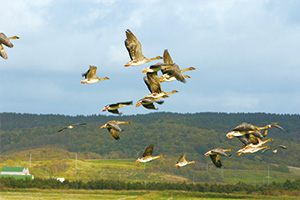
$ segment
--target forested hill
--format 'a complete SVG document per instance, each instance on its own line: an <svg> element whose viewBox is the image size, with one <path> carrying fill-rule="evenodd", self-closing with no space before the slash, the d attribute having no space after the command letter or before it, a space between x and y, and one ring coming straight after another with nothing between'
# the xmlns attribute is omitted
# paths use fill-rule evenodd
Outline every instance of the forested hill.
<svg viewBox="0 0 300 200"><path fill-rule="evenodd" d="M283 164L300 167L300 115L283 115L260 113L238 113L234 114L220 113L205 113L185 114L159 112L142 115L118 116L105 116L101 115L81 116L47 115L4 113L0 114L1 119L0 152L2 155L24 150L50 146L64 149L73 152L92 152L98 154L103 157L116 158L136 158L141 155L147 145L151 144L155 144L154 155L162 153L168 156L178 157L186 152L188 160L196 160L205 164L210 159L202 155L207 151L215 147L226 148L231 148L236 151L243 145L237 138L229 139L226 137L226 133L242 122L249 122L258 126L264 126L271 122L277 122L288 131L286 132L274 128L270 129L267 137L275 140L266 144L271 147L275 147L280 144L286 145L289 149L280 151L276 154L269 151L264 154L259 153L239 156L234 155L226 162L239 165L252 162L256 160L263 162L271 162L275 164ZM120 133L120 140L114 140L106 129L101 129L100 126L113 119L124 121L130 121L133 123L120 126L125 130ZM66 130L59 133L56 131L68 125L77 122L86 122L87 126L77 126L71 130Z"/></svg>

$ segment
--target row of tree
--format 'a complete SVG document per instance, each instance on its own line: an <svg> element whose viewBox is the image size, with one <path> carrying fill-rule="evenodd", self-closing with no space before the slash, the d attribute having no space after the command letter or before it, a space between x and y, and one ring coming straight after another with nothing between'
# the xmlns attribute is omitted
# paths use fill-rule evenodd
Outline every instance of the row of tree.
<svg viewBox="0 0 300 200"><path fill-rule="evenodd" d="M281 183L273 182L269 184L257 185L251 184L247 184L240 182L236 184L210 184L206 183L188 184L184 182L179 183L161 182L128 182L113 180L109 180L103 179L90 181L86 182L78 181L70 181L66 180L63 182L53 179L39 179L39 178L32 180L28 179L22 180L23 179L6 178L0 177L0 188L28 188L51 189L89 189L93 190L98 189L129 190L175 190L194 191L203 192L228 193L238 193L257 194L268 195L275 191L280 191L281 193L284 191L300 191L300 179L296 179L295 181L286 180L285 182Z"/></svg>

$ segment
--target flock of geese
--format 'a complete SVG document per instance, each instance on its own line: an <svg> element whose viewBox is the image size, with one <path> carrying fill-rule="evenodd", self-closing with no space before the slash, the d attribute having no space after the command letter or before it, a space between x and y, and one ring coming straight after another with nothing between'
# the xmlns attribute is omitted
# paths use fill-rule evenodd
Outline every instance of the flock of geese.
<svg viewBox="0 0 300 200"><path fill-rule="evenodd" d="M142 73L147 74L143 79L150 93L136 103L136 107L141 105L147 109L152 109L157 110L154 103L161 104L165 103L162 99L169 97L170 94L176 93L179 91L175 90L168 92L164 92L161 87L161 82L170 82L176 80L184 83L186 82L185 78L190 78L190 76L181 74L184 72L197 69L193 67L182 69L174 63L168 51L169 50L164 50L163 57L159 56L151 58L147 58L143 55L141 44L134 34L128 29L125 31L126 35L125 46L128 51L131 60L125 64L125 67L142 65L151 61L163 59L163 63L157 63L147 68L143 68ZM262 153L268 150L272 150L275 154L279 148L286 149L286 146L280 145L274 149L263 145L266 143L273 140L271 139L263 140L267 135L270 128L274 127L286 131L276 123L271 123L263 127L259 127L251 124L243 122L226 134L226 137L230 139L234 137L238 138L244 145L237 151L237 155L239 156L244 153L254 153L263 150ZM203 155L209 156L216 167L221 168L222 164L220 156L229 157L232 155L225 152L234 150L228 149L215 148L210 150ZM113 120L101 126L101 128L106 128L114 139L118 140L120 139L119 132L123 130L118 126L121 124L130 124L133 122ZM89 70L81 75L85 78L81 80L81 83L93 84L105 80L109 80L108 77L99 78L96 74L97 70L97 66L90 66ZM162 155L153 156L154 145L152 144L147 146L141 158L136 159L136 163L147 162L166 156ZM0 33L0 56L6 59L8 58L3 46L4 45L12 49L13 45L10 40L13 39L20 39L16 36L8 37L3 33ZM109 104L104 107L102 111L107 111L115 114L122 115L119 109L128 105L133 105L133 101L128 101ZM183 154L175 165L175 167L181 167L197 162L195 161L186 161L186 154ZM67 129L71 129L75 126L80 126L88 124L86 123L75 123L58 130L59 133ZM158 76L158 71L161 71L162 75Z"/></svg>

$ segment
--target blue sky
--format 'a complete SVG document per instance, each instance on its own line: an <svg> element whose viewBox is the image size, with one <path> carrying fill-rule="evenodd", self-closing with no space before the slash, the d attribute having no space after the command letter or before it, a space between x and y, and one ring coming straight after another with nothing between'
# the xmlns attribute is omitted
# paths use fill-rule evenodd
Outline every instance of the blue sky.
<svg viewBox="0 0 300 200"><path fill-rule="evenodd" d="M0 18L0 31L9 36L17 35L21 40L13 40L14 49L5 48L8 55L8 60L0 59L0 112L79 115L108 114L101 111L104 106L110 103L131 100L135 103L149 93L143 81L142 69L156 63L156 61L136 67L123 67L130 59L124 44L126 29L130 29L141 42L144 55L151 58L162 54L167 48L172 58L181 68L196 67L195 71L185 72L192 77L185 84L178 82L162 83L162 89L167 92L175 89L180 92L169 96L163 105L158 105L160 111L185 113L206 112L258 112L300 114L300 2L295 0L204 0L183 2L179 0L139 0L132 1L80 0L0 0L1 9ZM81 84L81 74L88 70L89 65L96 65L98 69L97 73L99 77L109 76L110 80L90 85ZM121 109L124 114L140 114L152 112L142 107L128 106Z"/></svg>

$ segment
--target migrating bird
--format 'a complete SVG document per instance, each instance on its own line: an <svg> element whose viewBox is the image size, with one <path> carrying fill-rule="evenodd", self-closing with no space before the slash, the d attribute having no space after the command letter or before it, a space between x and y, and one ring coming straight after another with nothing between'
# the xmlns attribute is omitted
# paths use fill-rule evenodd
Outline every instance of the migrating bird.
<svg viewBox="0 0 300 200"><path fill-rule="evenodd" d="M162 97L164 98L168 96L170 94L179 92L177 90L173 90L173 91L167 93L162 90L159 78L157 72L163 68L167 67L171 67L168 65L169 66L164 66L164 64L159 64L159 63L155 65L151 65L150 67L144 69L142 73L146 73L146 77L144 77L144 81L151 94L146 96L147 97Z"/></svg>
<svg viewBox="0 0 300 200"><path fill-rule="evenodd" d="M17 36L7 37L4 33L0 33L0 56L4 58L5 59L9 58L8 57L5 50L3 46L4 45L10 48L12 48L14 46L10 40L13 39L19 39L19 37Z"/></svg>
<svg viewBox="0 0 300 200"><path fill-rule="evenodd" d="M112 120L101 126L101 128L107 128L110 133L114 139L118 140L120 139L119 134L120 130L121 132L122 130L119 125L120 124L130 124L133 122L123 121Z"/></svg>
<svg viewBox="0 0 300 200"><path fill-rule="evenodd" d="M287 147L283 145L279 145L278 147L274 149L268 148L265 149L261 152L263 153L269 150L272 150L273 153L277 153L279 148L281 148L285 150L287 149Z"/></svg>
<svg viewBox="0 0 300 200"><path fill-rule="evenodd" d="M206 156L210 156L210 157L212 161L216 167L221 168L222 166L222 164L220 158L220 154L221 156L230 157L231 155L230 153L229 155L224 152L229 151L234 151L231 149L224 149L216 148L214 149L213 149L209 151L204 154Z"/></svg>
<svg viewBox="0 0 300 200"><path fill-rule="evenodd" d="M150 161L161 157L165 157L165 155L152 156L153 151L154 147L154 145L150 145L148 146L147 146L142 156L142 158L138 158L136 161L136 163L142 162L146 163L144 162L148 162Z"/></svg>
<svg viewBox="0 0 300 200"><path fill-rule="evenodd" d="M88 123L75 123L73 124L72 124L63 128L57 131L60 132L61 132L67 129L73 129L75 125L76 127L78 124L78 126L82 125L86 125Z"/></svg>
<svg viewBox="0 0 300 200"><path fill-rule="evenodd" d="M81 83L85 83L90 84L96 83L103 80L107 80L110 78L106 77L102 78L98 78L96 74L97 68L96 66L93 66L91 64L89 70L85 73L82 74L82 77L85 77L85 79L81 80Z"/></svg>
<svg viewBox="0 0 300 200"><path fill-rule="evenodd" d="M196 161L187 161L185 157L186 157L186 154L184 154L184 155L180 157L178 161L175 165L175 167L179 167L177 168L185 166L189 164L196 163Z"/></svg>
<svg viewBox="0 0 300 200"><path fill-rule="evenodd" d="M268 139L263 141L258 138L256 139L258 139L258 143L251 143L245 144L242 148L237 151L238 154L236 155L240 156L243 153L254 153L261 150L265 148L270 148L266 146L262 146L266 143L270 141L273 141L273 139Z"/></svg>
<svg viewBox="0 0 300 200"><path fill-rule="evenodd" d="M227 137L230 138L236 137L243 136L250 133L257 137L261 139L267 135L268 129L272 127L276 127L277 128L285 131L282 127L278 125L278 122L272 123L271 123L263 127L259 127L251 124L249 123L244 122L242 123L233 129L233 130L226 134ZM261 134L260 130L264 130L263 134Z"/></svg>
<svg viewBox="0 0 300 200"><path fill-rule="evenodd" d="M158 110L159 109L155 107L154 103L160 104L160 105L164 103L164 101L162 100L158 100L162 98L166 98L169 96L165 95L164 96L158 97L144 97L144 98L139 100L136 105L136 107L139 107L141 105L146 108L149 109L150 109Z"/></svg>
<svg viewBox="0 0 300 200"><path fill-rule="evenodd" d="M127 105L133 105L133 101L129 101L127 102L120 102L112 104L106 105L102 111L103 111L103 112L107 110L109 112L116 114L122 115L123 114L119 112L118 109Z"/></svg>
<svg viewBox="0 0 300 200"><path fill-rule="evenodd" d="M160 78L160 82L164 82L165 81L169 82L172 81L177 80L184 83L186 82L185 78L190 78L190 76L186 75L184 75L181 73L190 70L194 70L197 68L191 67L184 69L180 69L178 65L174 64L168 51L169 50L165 50L163 56L163 60L165 64L171 64L172 66L168 68L162 69L161 70L162 74L163 74Z"/></svg>
<svg viewBox="0 0 300 200"><path fill-rule="evenodd" d="M152 58L149 59L144 56L142 52L142 49L141 44L134 34L128 29L125 31L126 35L125 45L127 50L128 50L131 61L125 64L125 67L132 66L136 66L144 64L153 60L158 60L163 58L160 56L159 56Z"/></svg>

